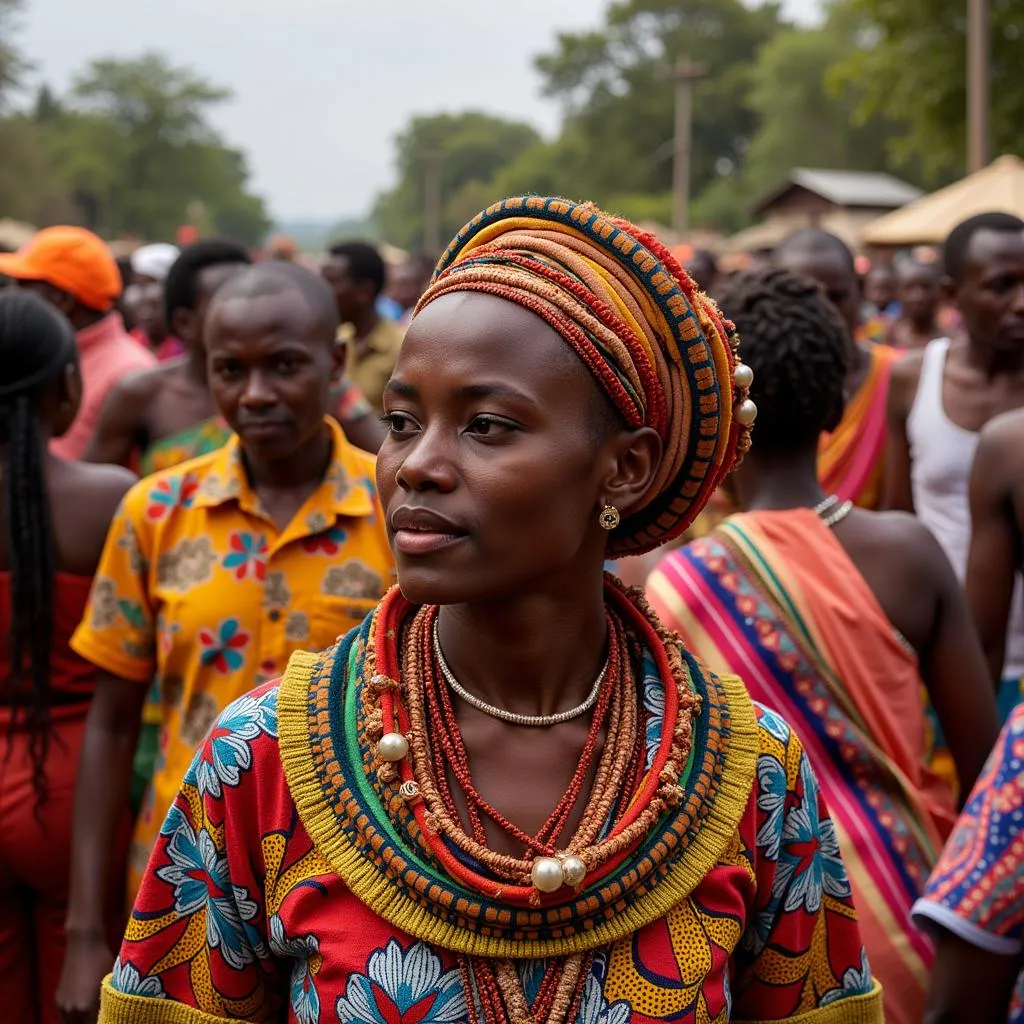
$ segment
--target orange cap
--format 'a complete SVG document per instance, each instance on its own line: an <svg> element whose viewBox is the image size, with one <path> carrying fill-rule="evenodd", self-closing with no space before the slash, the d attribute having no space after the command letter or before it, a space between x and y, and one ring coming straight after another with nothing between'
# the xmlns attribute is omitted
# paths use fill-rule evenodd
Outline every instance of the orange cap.
<svg viewBox="0 0 1024 1024"><path fill-rule="evenodd" d="M0 255L0 274L19 280L42 281L71 294L82 304L97 311L110 311L123 289L121 274L110 250L98 236L83 228L59 225L40 231L16 253Z"/></svg>

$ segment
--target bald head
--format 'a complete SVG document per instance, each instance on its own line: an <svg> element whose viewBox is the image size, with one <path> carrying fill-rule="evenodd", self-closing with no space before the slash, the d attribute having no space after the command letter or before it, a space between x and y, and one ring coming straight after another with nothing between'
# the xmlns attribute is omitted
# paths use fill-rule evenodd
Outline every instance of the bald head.
<svg viewBox="0 0 1024 1024"><path fill-rule="evenodd" d="M837 236L818 228L806 228L795 232L780 244L773 255L773 262L776 266L817 282L845 321L851 337L855 336L860 320L860 288L853 255L848 246Z"/></svg>
<svg viewBox="0 0 1024 1024"><path fill-rule="evenodd" d="M791 270L790 264L797 261L802 261L808 257L830 255L840 260L848 266L851 274L855 274L855 264L853 255L849 247L838 236L819 228L811 228L799 229L787 237L776 249L774 263Z"/></svg>
<svg viewBox="0 0 1024 1024"><path fill-rule="evenodd" d="M216 293L212 308L232 299L268 298L286 293L299 295L310 316L309 333L313 336L322 336L325 341L332 343L337 335L339 324L337 308L333 294L321 277L294 263L275 260L254 265L230 278Z"/></svg>

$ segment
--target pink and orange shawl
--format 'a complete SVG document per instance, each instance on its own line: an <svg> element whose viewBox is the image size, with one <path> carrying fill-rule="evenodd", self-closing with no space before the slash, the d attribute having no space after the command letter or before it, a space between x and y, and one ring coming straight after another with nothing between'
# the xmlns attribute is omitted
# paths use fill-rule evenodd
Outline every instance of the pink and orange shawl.
<svg viewBox="0 0 1024 1024"><path fill-rule="evenodd" d="M925 767L927 733L916 657L892 626L865 581L833 534L810 509L732 515L715 532L667 556L648 581L648 597L667 627L679 630L689 648L713 670L740 675L754 699L782 715L794 728L811 757L836 824L872 969L884 986L886 1020L902 1024L920 1021L933 951L909 919L911 908L922 891L956 816L953 797L947 786Z"/></svg>

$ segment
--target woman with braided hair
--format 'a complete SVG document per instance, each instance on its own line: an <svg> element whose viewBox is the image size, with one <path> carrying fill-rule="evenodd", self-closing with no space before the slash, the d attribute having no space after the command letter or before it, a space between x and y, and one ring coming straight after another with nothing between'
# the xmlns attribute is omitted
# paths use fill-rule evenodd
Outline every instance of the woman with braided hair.
<svg viewBox="0 0 1024 1024"><path fill-rule="evenodd" d="M476 216L450 244L417 308L384 398L389 430L376 470L400 581L362 625L322 654L295 655L282 681L255 690L223 713L198 753L160 835L102 1003L101 1021L187 1024L225 1020L401 1024L625 1024L630 1021L881 1021L881 995L863 951L846 873L810 762L784 720L752 704L739 679L712 675L663 628L638 591L628 592L603 573L605 558L645 552L684 531L747 445L755 411L731 327L655 238L586 204L534 197L504 200Z"/></svg>
<svg viewBox="0 0 1024 1024"><path fill-rule="evenodd" d="M731 480L743 512L732 516L709 535L666 557L648 580L648 597L665 624L679 631L688 647L716 672L741 674L751 696L783 715L810 754L840 837L871 967L884 987L887 1022L914 1024L921 1020L933 951L908 917L953 824L956 803L948 786L927 768L926 720L921 697L922 679L944 730L965 793L980 772L997 729L995 706L980 648L952 569L929 531L907 514L869 512L822 491L815 467L818 438L841 417L848 346L841 319L813 281L780 269L740 275L719 294L742 339L744 361L753 373L752 395L759 410L754 448Z"/></svg>
<svg viewBox="0 0 1024 1024"><path fill-rule="evenodd" d="M82 615L110 521L133 476L122 469L68 463L48 453L47 443L70 427L82 396L74 331L62 315L34 294L10 290L0 292L0 476L3 500L0 506L0 897L0 991L5 1019L34 1023L56 1021L55 993L64 955L73 789L76 767L96 671L70 650L69 639Z"/></svg>

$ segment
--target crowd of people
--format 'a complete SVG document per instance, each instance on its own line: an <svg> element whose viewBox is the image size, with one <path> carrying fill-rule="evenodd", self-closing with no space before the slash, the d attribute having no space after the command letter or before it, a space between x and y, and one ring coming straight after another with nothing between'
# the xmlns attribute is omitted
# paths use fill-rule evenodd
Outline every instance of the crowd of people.
<svg viewBox="0 0 1024 1024"><path fill-rule="evenodd" d="M495 203L469 222L439 259L388 267L370 243L340 242L315 262L278 239L257 255L225 239L143 245L120 268L103 241L82 227L50 227L0 262L0 988L6 1019L44 1024L208 1024L216 1020L357 1024L626 1024L631 1021L1024 1022L1024 601L1024 221L998 212L965 219L932 261L907 253L863 271L843 240L815 227L800 230L746 269L726 272L704 251L684 265L657 238L588 204L529 196Z"/></svg>

